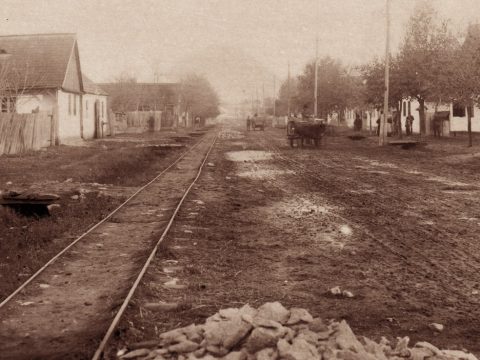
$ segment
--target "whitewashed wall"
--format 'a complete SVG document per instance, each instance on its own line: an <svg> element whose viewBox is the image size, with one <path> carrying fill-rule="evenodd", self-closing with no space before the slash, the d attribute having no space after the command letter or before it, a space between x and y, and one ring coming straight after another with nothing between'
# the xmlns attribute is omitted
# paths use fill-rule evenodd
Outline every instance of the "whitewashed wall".
<svg viewBox="0 0 480 360"><path fill-rule="evenodd" d="M80 95L71 93L68 93L58 89L58 133L60 142L67 140L74 139L81 139L80 115L81 111L80 106ZM69 114L69 94L71 97L71 110ZM76 104L76 112L74 112L75 107L74 100Z"/></svg>
<svg viewBox="0 0 480 360"><path fill-rule="evenodd" d="M31 113L34 111L38 110L42 112L48 112L52 113L56 102L55 93L51 94L24 95L22 95L17 97L16 112L22 114Z"/></svg>

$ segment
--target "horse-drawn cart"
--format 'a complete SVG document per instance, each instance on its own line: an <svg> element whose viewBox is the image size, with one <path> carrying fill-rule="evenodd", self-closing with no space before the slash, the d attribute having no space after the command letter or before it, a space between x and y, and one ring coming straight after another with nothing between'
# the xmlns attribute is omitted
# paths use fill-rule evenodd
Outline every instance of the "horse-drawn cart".
<svg viewBox="0 0 480 360"><path fill-rule="evenodd" d="M324 121L319 119L315 119L303 120L295 118L290 118L287 124L287 137L289 141L291 147L294 147L295 141L302 147L303 147L306 139L309 143L313 142L316 147L320 144L321 139L326 132L327 126Z"/></svg>

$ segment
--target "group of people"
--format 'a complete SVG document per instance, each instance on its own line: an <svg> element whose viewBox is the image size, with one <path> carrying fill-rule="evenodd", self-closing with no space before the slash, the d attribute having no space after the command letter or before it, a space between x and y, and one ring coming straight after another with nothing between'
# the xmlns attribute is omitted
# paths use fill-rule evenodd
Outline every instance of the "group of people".
<svg viewBox="0 0 480 360"><path fill-rule="evenodd" d="M395 112L391 118L388 118L386 124L390 124L390 131L387 130L387 134L389 133L394 136L397 135L401 127L400 122L401 120L399 112ZM407 136L413 135L413 124L414 118L410 113L405 120L405 131ZM381 120L383 116L383 111L380 111L379 115L376 121L377 126L376 131L376 135L379 136L380 134L380 130Z"/></svg>

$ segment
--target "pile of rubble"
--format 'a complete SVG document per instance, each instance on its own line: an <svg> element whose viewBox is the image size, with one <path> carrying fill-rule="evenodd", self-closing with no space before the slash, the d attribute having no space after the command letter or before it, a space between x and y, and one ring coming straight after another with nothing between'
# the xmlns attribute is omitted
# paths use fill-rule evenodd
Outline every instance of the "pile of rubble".
<svg viewBox="0 0 480 360"><path fill-rule="evenodd" d="M475 355L455 350L441 350L426 342L419 342L412 347L408 346L409 338L398 339L394 345L384 338L378 343L363 337L358 339L345 321L325 323L319 318L313 318L306 309L292 308L288 310L278 302L262 304L257 310L247 305L240 308L232 308L221 310L206 320L205 324L188 326L163 333L155 343L148 342L151 348L138 348L132 351L122 350L117 354L120 359L173 359L192 360L196 359L211 360L217 359L230 360L273 360L277 359L294 360L326 359L369 360L379 359L448 360L476 360Z"/></svg>

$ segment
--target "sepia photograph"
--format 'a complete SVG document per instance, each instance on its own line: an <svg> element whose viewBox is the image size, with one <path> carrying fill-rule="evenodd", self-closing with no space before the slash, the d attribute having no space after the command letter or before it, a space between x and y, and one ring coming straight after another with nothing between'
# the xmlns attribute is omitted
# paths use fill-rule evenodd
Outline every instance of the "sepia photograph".
<svg viewBox="0 0 480 360"><path fill-rule="evenodd" d="M480 356L480 0L0 0L0 360L478 360Z"/></svg>

